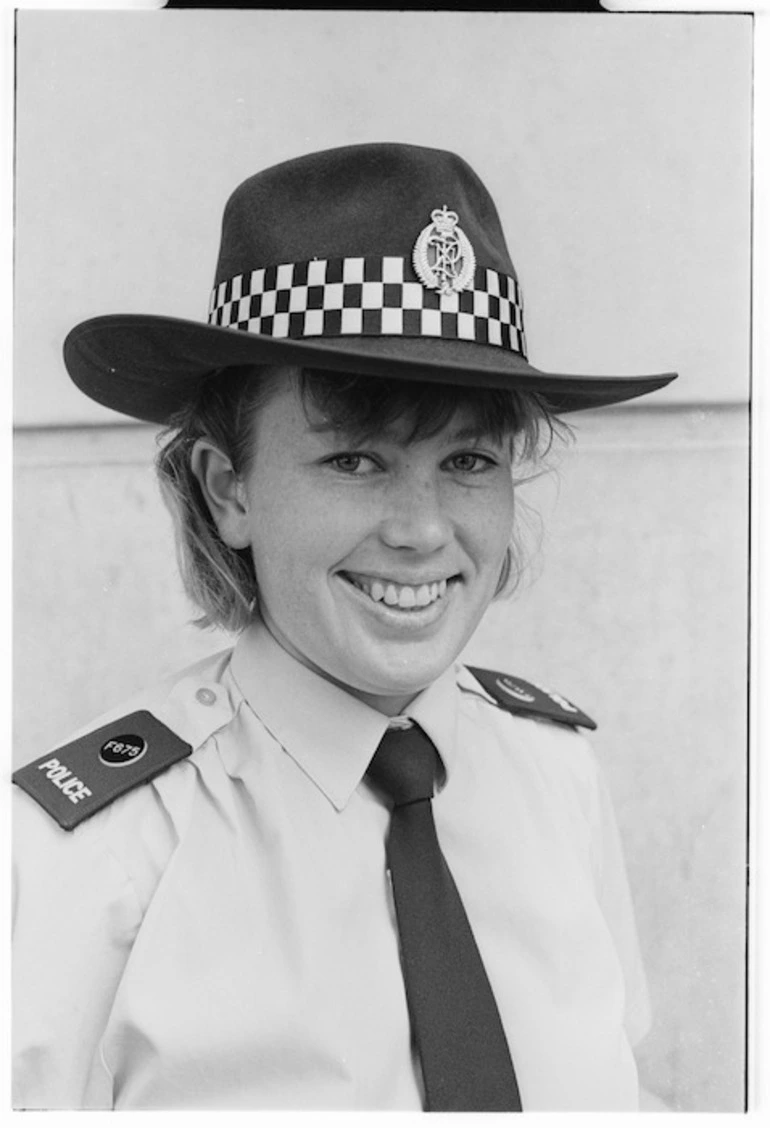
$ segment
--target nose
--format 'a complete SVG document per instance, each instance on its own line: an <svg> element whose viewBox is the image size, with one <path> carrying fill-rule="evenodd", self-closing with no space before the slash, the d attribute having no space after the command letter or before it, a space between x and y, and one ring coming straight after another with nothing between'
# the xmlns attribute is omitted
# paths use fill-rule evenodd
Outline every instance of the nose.
<svg viewBox="0 0 770 1128"><path fill-rule="evenodd" d="M453 528L439 482L427 478L416 480L414 476L405 475L389 492L387 509L382 519L379 531L382 541L390 548L409 549L424 554L434 553L447 545L453 537Z"/></svg>

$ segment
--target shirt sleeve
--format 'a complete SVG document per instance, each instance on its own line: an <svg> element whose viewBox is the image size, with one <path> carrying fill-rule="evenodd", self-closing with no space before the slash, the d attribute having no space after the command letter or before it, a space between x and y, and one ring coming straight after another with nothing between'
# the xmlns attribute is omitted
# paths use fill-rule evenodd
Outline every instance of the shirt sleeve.
<svg viewBox="0 0 770 1128"><path fill-rule="evenodd" d="M95 816L70 833L61 829L28 795L14 787L13 838L14 851L13 888L13 1106L18 1109L112 1108L112 1080L100 1057L99 1043L142 916L132 884L105 839L105 818Z"/></svg>
<svg viewBox="0 0 770 1128"><path fill-rule="evenodd" d="M597 794L597 823L595 835L595 867L600 902L614 941L623 969L626 988L625 1029L631 1045L635 1045L645 1037L653 1023L647 981L640 949L632 900L625 865L621 840L608 787L601 771L597 766L598 777Z"/></svg>

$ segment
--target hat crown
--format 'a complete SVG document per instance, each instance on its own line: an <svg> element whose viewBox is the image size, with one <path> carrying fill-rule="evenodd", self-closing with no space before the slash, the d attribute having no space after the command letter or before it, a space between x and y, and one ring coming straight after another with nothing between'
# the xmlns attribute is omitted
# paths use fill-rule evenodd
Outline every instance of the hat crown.
<svg viewBox="0 0 770 1128"><path fill-rule="evenodd" d="M451 152L403 144L381 143L349 146L315 153L275 165L247 179L233 192L225 208L215 284L262 267L320 259L395 256L410 260L415 241L435 212L452 215L471 243L479 265L516 277L495 205L483 184L464 159Z"/></svg>

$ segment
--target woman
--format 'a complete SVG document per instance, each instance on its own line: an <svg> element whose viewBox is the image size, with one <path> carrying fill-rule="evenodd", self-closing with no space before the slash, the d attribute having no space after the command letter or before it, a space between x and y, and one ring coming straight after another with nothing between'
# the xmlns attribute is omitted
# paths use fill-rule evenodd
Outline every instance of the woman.
<svg viewBox="0 0 770 1128"><path fill-rule="evenodd" d="M17 772L16 1106L110 1108L631 1109L639 1098L631 1045L647 1027L647 1000L617 835L606 792L581 729L595 726L573 703L506 674L462 668L455 661L493 599L515 583L514 480L550 443L561 413L621 401L665 385L672 377L579 377L539 373L526 360L520 290L492 200L469 166L451 153L386 143L348 147L292 160L246 180L228 201L208 325L139 315L99 318L75 328L64 347L69 374L88 395L116 409L167 426L158 461L160 479L177 521L183 577L203 619L239 633L234 649L183 672Z"/></svg>

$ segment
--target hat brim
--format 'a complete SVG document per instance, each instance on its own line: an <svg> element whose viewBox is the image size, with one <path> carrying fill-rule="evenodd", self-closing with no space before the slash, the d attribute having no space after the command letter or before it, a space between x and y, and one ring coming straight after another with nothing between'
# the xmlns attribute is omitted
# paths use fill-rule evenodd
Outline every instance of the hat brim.
<svg viewBox="0 0 770 1128"><path fill-rule="evenodd" d="M73 381L86 395L108 408L148 422L164 423L195 397L201 382L211 372L227 366L281 364L318 367L366 375L482 387L506 388L538 393L557 414L620 403L660 389L676 378L676 373L635 376L574 375L539 371L516 353L496 347L455 340L397 337L274 338L188 320L151 315L124 314L97 317L77 325L64 342L64 362Z"/></svg>

